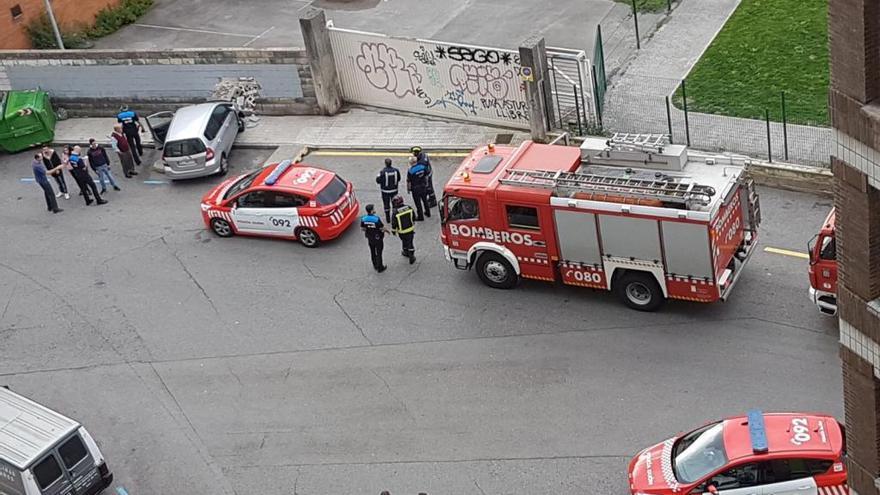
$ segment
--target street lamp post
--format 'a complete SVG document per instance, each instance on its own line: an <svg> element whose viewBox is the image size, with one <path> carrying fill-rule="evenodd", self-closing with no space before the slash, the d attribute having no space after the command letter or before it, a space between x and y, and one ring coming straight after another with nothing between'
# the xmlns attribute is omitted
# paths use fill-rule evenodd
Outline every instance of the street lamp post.
<svg viewBox="0 0 880 495"><path fill-rule="evenodd" d="M44 2L47 12L49 20L53 30L57 45L59 49L63 50L65 49L60 31L55 18L52 6L51 5L50 0L44 0Z"/></svg>

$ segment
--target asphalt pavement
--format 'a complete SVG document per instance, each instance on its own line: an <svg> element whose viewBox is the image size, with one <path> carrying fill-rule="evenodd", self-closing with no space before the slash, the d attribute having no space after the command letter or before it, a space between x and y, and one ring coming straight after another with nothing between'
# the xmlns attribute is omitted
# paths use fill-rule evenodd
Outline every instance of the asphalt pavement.
<svg viewBox="0 0 880 495"><path fill-rule="evenodd" d="M536 9L532 0L452 0L441 2L418 0L323 0L313 2L298 0L261 0L257 2L243 2L239 0L156 0L154 7L134 24L96 42L96 47L134 50L184 48L227 47L253 47L257 48L291 46L302 47L303 43L298 19L304 9L312 5L326 10L326 15L338 27L395 35L512 49L516 49L520 42L535 34L545 35L548 46L584 49L592 47L595 27L616 3L611 0L554 0L552 8Z"/></svg>
<svg viewBox="0 0 880 495"><path fill-rule="evenodd" d="M826 411L843 418L835 320L820 315L807 298L806 260L758 251L728 302L710 305L673 302L654 315L627 310L608 293L529 281L511 292L483 287L474 273L457 271L442 258L437 217L417 226L415 266L399 255L395 237L386 241L387 271L379 275L371 269L366 242L356 228L314 250L286 241L237 237L223 240L204 229L198 200L219 178L173 183L149 171L123 182L123 192L108 192L109 205L86 207L77 196L62 202L63 214L47 214L39 188L30 181L29 153L0 157L0 383L83 422L103 449L117 482L133 495L201 493L228 494L417 494L625 494L627 459L640 448L722 416L739 414L748 409ZM763 188L761 246L802 251L831 206L831 200ZM355 184L361 204L380 201L373 180L382 156L311 156L305 161L333 169ZM236 150L231 159L234 174L262 163L272 150ZM458 158L434 158L438 184L450 174Z"/></svg>

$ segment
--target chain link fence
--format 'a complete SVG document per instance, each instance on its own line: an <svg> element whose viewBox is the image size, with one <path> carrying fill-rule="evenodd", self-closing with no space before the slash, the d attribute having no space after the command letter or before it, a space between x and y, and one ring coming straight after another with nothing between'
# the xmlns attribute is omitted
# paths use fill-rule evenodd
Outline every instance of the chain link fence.
<svg viewBox="0 0 880 495"><path fill-rule="evenodd" d="M696 112L687 108L687 81L629 74L610 85L604 98L602 127L604 132L657 133L669 134L674 143L686 144L696 149L719 152L732 152L770 161L782 161L829 168L832 142L832 130L823 124L827 121L827 112L817 111L815 103L792 94L780 92L778 104L754 108L755 118L744 118Z"/></svg>

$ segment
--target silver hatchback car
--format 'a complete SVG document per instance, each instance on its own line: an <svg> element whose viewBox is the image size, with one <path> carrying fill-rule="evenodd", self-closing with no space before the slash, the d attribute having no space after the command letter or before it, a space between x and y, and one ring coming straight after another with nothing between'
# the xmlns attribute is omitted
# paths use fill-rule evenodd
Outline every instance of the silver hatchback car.
<svg viewBox="0 0 880 495"><path fill-rule="evenodd" d="M146 121L156 143L161 144L163 151L162 159L166 176L173 180L200 177L215 174L225 175L229 169L228 160L235 138L245 127L241 115L229 102L213 102L179 108L176 112L160 112L146 117Z"/></svg>

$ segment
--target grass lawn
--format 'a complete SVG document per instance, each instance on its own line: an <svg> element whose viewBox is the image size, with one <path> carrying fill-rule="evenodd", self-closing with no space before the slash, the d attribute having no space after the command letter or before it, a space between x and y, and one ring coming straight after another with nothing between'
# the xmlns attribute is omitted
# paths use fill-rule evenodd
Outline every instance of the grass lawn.
<svg viewBox="0 0 880 495"><path fill-rule="evenodd" d="M781 121L780 92L785 91L788 122L828 125L827 93L829 82L827 24L828 0L742 0L740 5L688 76L686 85L689 110L751 118L764 118L765 109L769 109L771 120ZM681 107L680 90L675 97L676 106Z"/></svg>

